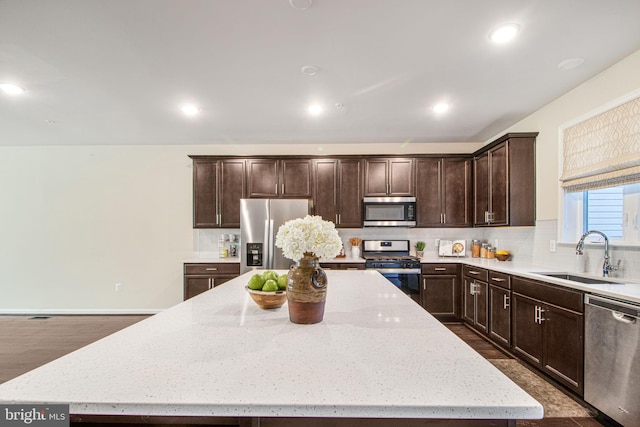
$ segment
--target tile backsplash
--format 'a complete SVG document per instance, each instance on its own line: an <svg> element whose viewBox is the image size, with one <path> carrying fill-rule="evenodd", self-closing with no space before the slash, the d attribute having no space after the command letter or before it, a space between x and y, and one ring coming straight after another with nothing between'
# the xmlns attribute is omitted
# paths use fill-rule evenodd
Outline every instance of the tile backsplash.
<svg viewBox="0 0 640 427"><path fill-rule="evenodd" d="M413 252L413 245L420 240L426 242L425 257L437 257L436 239L459 240L466 240L469 248L471 239L478 239L496 245L500 249L508 249L512 254L513 260L551 269L600 275L603 261L603 245L586 245L583 257L575 254L575 243L558 243L556 252L550 252L550 241L558 239L557 228L558 224L556 220L537 221L535 227L455 228L432 229L428 228L378 228L338 229L345 246L346 256L350 255L349 237L358 237L364 240L371 239L379 240L390 239L410 240ZM620 260L620 271L614 272L613 276L631 280L640 279L640 248L610 245L610 255L614 264ZM240 229L201 229L194 231L195 252L199 253L201 257L218 257L218 241L222 234L234 234L240 236ZM242 241L239 246L242 251Z"/></svg>

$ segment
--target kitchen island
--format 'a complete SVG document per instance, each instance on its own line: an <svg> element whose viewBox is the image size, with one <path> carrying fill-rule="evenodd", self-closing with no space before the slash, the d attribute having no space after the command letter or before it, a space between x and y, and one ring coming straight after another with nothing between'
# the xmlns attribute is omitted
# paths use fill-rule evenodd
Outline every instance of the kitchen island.
<svg viewBox="0 0 640 427"><path fill-rule="evenodd" d="M69 403L73 422L113 422L190 424L195 423L274 426L357 425L357 418L367 426L412 425L515 425L515 419L542 419L542 406L377 272L364 271L328 271L329 287L324 322L313 325L297 325L289 322L287 306L274 310L261 310L244 290L248 273L6 383L0 385L0 403Z"/></svg>

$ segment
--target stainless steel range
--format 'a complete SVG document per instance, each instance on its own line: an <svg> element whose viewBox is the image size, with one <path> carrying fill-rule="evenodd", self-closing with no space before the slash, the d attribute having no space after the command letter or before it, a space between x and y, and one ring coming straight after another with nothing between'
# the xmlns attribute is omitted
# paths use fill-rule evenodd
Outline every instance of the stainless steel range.
<svg viewBox="0 0 640 427"><path fill-rule="evenodd" d="M400 289L419 303L419 286L421 267L419 258L410 255L410 242L407 240L365 240L363 243L363 258L365 258L365 268L376 270Z"/></svg>

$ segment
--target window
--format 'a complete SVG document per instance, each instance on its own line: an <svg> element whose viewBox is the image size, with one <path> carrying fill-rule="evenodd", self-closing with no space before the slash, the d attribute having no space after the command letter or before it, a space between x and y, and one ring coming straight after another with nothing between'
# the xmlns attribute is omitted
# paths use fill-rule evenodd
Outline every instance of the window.
<svg viewBox="0 0 640 427"><path fill-rule="evenodd" d="M581 192L566 192L563 227L563 241L577 241L582 234L589 230L597 230L606 234L612 242L627 244L640 244L640 184L636 183ZM591 236L588 241L595 242L602 239L598 236Z"/></svg>

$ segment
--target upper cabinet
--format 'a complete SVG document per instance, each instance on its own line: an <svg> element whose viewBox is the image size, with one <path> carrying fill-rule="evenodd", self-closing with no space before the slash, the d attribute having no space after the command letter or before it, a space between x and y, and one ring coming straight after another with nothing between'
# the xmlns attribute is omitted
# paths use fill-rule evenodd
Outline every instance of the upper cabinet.
<svg viewBox="0 0 640 427"><path fill-rule="evenodd" d="M472 223L472 162L471 158L416 158L416 195L417 227L470 227Z"/></svg>
<svg viewBox="0 0 640 427"><path fill-rule="evenodd" d="M535 226L535 140L538 133L510 133L498 139L474 154L474 226Z"/></svg>
<svg viewBox="0 0 640 427"><path fill-rule="evenodd" d="M336 227L349 228L362 228L362 187L361 183L362 161L358 159L336 159L328 158L313 160L315 182L313 196L315 214L320 216L324 219L335 223Z"/></svg>
<svg viewBox="0 0 640 427"><path fill-rule="evenodd" d="M251 159L247 160L248 189L248 197L253 198L312 198L312 163L310 159L269 159Z"/></svg>
<svg viewBox="0 0 640 427"><path fill-rule="evenodd" d="M222 160L193 156L193 190L194 210L193 219L195 228L236 228L240 226L240 199L245 197L245 161L241 159L232 159Z"/></svg>
<svg viewBox="0 0 640 427"><path fill-rule="evenodd" d="M364 197L391 196L415 196L414 187L414 160L410 158L365 158L364 185Z"/></svg>

